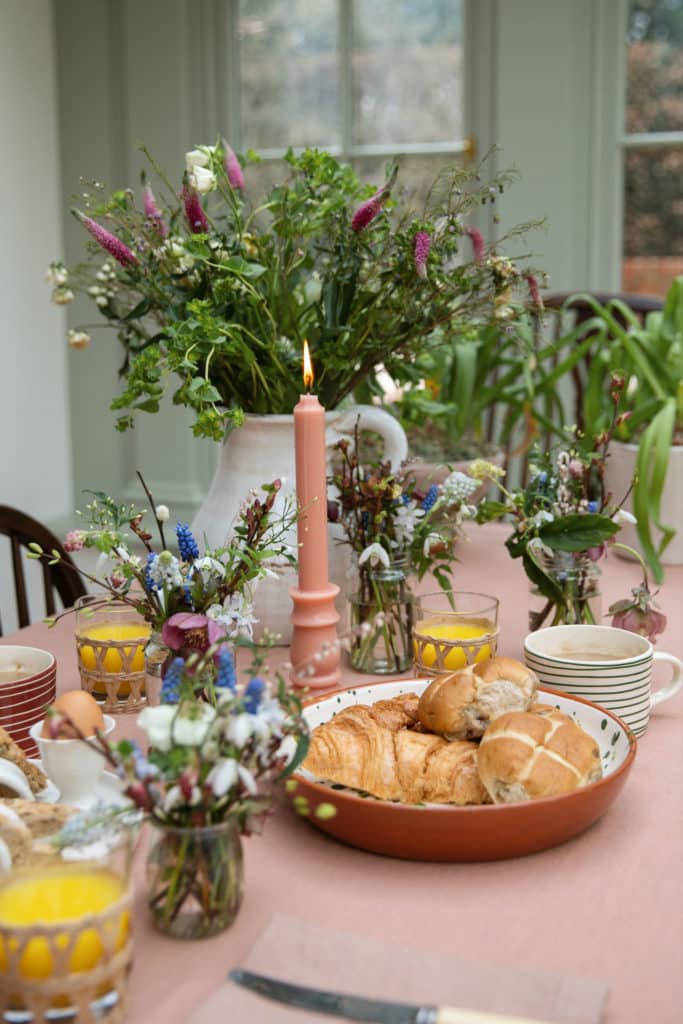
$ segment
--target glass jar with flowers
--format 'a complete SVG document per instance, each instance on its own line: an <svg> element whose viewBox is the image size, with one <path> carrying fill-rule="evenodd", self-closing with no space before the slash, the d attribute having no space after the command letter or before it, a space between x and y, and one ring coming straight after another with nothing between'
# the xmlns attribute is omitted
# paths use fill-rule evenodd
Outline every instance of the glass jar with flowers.
<svg viewBox="0 0 683 1024"><path fill-rule="evenodd" d="M524 489L510 492L498 481L504 500L481 502L478 513L479 522L506 516L512 520L513 532L505 543L512 558L521 558L530 586L529 630L533 631L547 625L574 624L594 624L600 620L599 563L629 515L605 488L604 479L610 436L606 431L588 449L577 437L574 443L560 449L537 454L530 468L530 481Z"/></svg>
<svg viewBox="0 0 683 1024"><path fill-rule="evenodd" d="M154 515L159 538L158 551L144 522L146 512L131 504L120 504L103 492L92 492L93 498L82 514L83 527L68 534L64 546L70 552L92 547L100 552L105 570L100 577L79 569L83 576L96 586L104 604L112 601L117 607L130 608L152 627L145 653L148 689L158 694L161 676L173 654L203 653L219 640L252 639L254 621L253 594L260 581L268 575L270 562L296 564L295 554L288 539L299 514L293 497L278 503L280 480L262 485L261 494L253 494L244 502L223 546L201 550L187 523L176 523L173 551L164 530L170 516L167 506L157 504L140 477ZM34 543L29 557L51 559L58 557L56 552L45 552Z"/></svg>
<svg viewBox="0 0 683 1024"><path fill-rule="evenodd" d="M441 484L431 484L426 492L417 489L414 478L402 468L394 472L387 462L362 467L359 455L359 437L356 429L355 445L344 439L336 445L341 460L330 481L338 495L329 504L329 517L340 523L344 534L344 543L350 546L356 558L355 575L349 600L351 620L351 665L359 671L381 674L400 673L411 667L413 655L414 598L410 578L414 574L419 580L430 571L439 585L447 591L454 561L454 541L463 520L476 516L476 507L468 502L480 482L461 472L451 473Z"/></svg>
<svg viewBox="0 0 683 1024"><path fill-rule="evenodd" d="M308 732L299 701L280 677L276 689L257 674L263 658L258 654L247 673L247 682L239 684L232 652L225 646L209 648L204 657L174 658L164 678L160 705L143 709L138 721L151 746L147 755L130 739L113 744L100 735L92 740L123 781L124 792L150 821L151 831L147 861L147 901L156 927L168 935L186 939L207 937L228 928L237 916L244 891L241 836L259 831L276 781L293 771L307 753ZM93 825L100 832L106 824L100 811L95 820L87 815L70 822L58 842L91 841ZM53 712L52 732L57 734L62 725L79 732L66 717ZM110 824L131 812L118 807L105 814Z"/></svg>

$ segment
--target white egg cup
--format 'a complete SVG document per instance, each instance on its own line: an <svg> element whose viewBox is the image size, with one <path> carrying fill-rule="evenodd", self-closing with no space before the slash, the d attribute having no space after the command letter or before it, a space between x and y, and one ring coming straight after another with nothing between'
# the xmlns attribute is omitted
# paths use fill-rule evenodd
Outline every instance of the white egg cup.
<svg viewBox="0 0 683 1024"><path fill-rule="evenodd" d="M59 790L61 802L76 804L85 800L98 788L106 766L105 758L90 740L85 741L78 739L50 739L42 736L43 720L31 727L29 734L39 748L43 770ZM101 735L108 736L115 727L114 717L104 714L105 727Z"/></svg>

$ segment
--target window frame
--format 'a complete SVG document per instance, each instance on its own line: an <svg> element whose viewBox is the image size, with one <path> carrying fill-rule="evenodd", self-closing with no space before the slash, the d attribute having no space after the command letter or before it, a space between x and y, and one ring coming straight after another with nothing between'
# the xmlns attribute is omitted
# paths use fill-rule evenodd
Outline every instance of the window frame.
<svg viewBox="0 0 683 1024"><path fill-rule="evenodd" d="M353 143L352 88L351 62L353 13L354 0L335 0L337 7L340 73L339 112L341 143L324 147L333 155L347 161L364 158L410 155L414 156L461 155L466 159L474 159L476 148L475 139L468 133L463 138L429 143L361 144ZM215 60L216 101L219 112L223 114L222 123L226 124L233 149L244 149L240 100L240 50L238 34L239 14L239 0L214 0L214 18L216 47L221 48L221 41L227 41L228 61L221 60L217 49ZM470 34L471 0L463 0L463 47L467 51ZM259 154L264 161L274 161L282 158L288 147L259 148ZM468 127L468 65L465 61L465 75L463 83L463 123ZM299 153L303 147L293 147Z"/></svg>

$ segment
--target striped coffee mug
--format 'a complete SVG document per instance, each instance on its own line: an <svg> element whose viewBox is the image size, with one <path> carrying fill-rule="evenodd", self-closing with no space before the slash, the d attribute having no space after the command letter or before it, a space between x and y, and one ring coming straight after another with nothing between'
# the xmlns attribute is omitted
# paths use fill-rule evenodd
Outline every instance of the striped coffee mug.
<svg viewBox="0 0 683 1024"><path fill-rule="evenodd" d="M632 632L608 626L586 625L562 625L541 629L528 635L524 642L525 662L536 674L542 684L582 697L609 710L626 722L637 736L645 733L652 707L675 695L683 684L683 662L669 653L656 652L648 639ZM671 680L667 685L652 692L653 663L658 661L671 664L673 668Z"/></svg>

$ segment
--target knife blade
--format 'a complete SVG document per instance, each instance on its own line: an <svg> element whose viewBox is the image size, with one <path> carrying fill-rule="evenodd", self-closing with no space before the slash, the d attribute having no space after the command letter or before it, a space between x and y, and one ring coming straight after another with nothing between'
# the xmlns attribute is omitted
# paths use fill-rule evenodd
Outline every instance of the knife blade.
<svg viewBox="0 0 683 1024"><path fill-rule="evenodd" d="M261 996L277 1002L308 1011L335 1016L365 1024L551 1024L546 1021L452 1007L422 1006L379 1000L311 988L241 969L232 969L227 977L234 982Z"/></svg>

